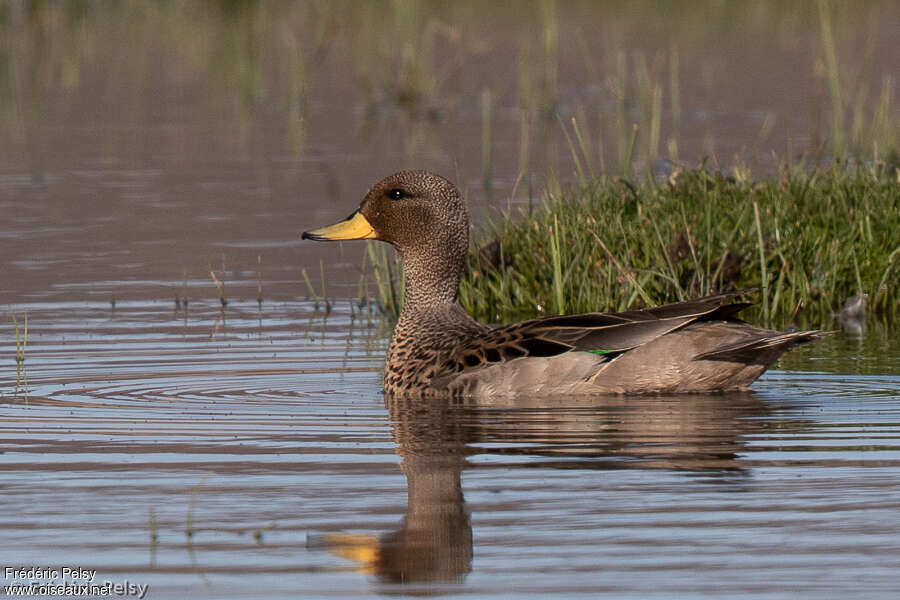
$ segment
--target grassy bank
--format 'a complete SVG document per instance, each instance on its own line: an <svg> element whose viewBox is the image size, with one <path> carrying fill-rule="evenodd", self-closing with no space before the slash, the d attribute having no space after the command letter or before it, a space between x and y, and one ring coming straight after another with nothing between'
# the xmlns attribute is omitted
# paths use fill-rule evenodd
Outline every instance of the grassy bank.
<svg viewBox="0 0 900 600"><path fill-rule="evenodd" d="M624 310L690 298L723 290L757 287L755 319L779 327L798 321L828 327L846 299L865 292L871 314L895 318L900 304L900 177L892 164L872 168L784 169L775 180L743 181L704 170L675 172L666 182L631 183L622 179L598 178L577 189L550 196L529 214L527 210L498 215L480 232L476 231L469 258L469 268L460 288L461 302L471 314L487 322L503 322L545 314ZM398 306L396 290L379 285L388 312ZM385 261L373 260L383 277L387 270Z"/></svg>

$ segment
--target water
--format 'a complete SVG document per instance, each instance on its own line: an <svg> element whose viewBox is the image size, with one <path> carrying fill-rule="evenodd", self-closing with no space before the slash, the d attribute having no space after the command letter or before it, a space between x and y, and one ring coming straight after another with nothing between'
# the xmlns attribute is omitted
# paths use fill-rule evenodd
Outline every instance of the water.
<svg viewBox="0 0 900 600"><path fill-rule="evenodd" d="M587 170L616 172L636 122L634 161L639 172L712 156L768 174L783 156L815 155L835 125L818 3L661 4L531 3L482 7L482 3L9 3L0 10L0 360L0 566L96 569L95 582L147 584L150 598L339 597L449 595L476 597L567 597L894 598L900 580L900 334L873 319L859 336L842 333L791 352L747 394L653 398L526 398L515 404L403 404L379 392L387 332L376 316L346 299L375 294L371 279L362 279L362 245L301 244L298 232L347 216L372 182L402 167L430 168L459 183L481 228L488 207L525 206L539 199L545 183L575 181L573 152L562 130L575 119L588 144L575 152ZM898 13L895 1L829 9L849 144L873 145L866 136L896 131ZM15 367L16 332L10 314L29 325L23 370ZM310 299L300 269L333 304L330 313ZM225 309L210 271L224 284Z"/></svg>
<svg viewBox="0 0 900 600"><path fill-rule="evenodd" d="M526 398L512 404L409 404L380 394L379 374L385 343L367 312L340 301L328 316L305 301L233 304L222 311L216 303L132 302L34 303L26 306L30 324L26 361L27 389L7 370L2 378L0 536L4 564L96 568L98 580L150 584L150 598L209 597L347 597L446 593L480 597L753 597L892 597L900 581L900 381L896 335L872 326L863 341L843 334L791 354L788 369L771 371L749 393L639 398Z"/></svg>

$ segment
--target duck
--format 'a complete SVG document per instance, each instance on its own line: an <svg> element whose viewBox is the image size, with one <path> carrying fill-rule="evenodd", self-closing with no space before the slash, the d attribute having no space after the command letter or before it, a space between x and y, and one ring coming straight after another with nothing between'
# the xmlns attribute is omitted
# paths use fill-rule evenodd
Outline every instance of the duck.
<svg viewBox="0 0 900 600"><path fill-rule="evenodd" d="M662 394L745 390L786 350L824 335L821 331L778 331L750 325L735 316L751 302L735 301L744 291L722 293L644 309L613 313L598 312L548 316L500 326L489 326L473 319L459 303L458 288L465 269L469 242L469 220L466 204L456 186L439 175L424 171L400 171L374 184L350 217L329 226L303 232L301 238L315 241L380 240L395 247L403 267L405 298L387 351L382 382L385 395L430 398L487 398L544 395Z"/></svg>

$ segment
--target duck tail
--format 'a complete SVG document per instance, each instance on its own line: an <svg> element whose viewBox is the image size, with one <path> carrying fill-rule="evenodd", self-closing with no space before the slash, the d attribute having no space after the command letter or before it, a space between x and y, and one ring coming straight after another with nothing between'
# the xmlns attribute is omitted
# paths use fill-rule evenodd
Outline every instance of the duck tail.
<svg viewBox="0 0 900 600"><path fill-rule="evenodd" d="M808 331L801 331L778 333L721 347L696 356L693 360L708 360L744 363L771 363L782 353L793 346L809 342L833 333L827 331L812 330Z"/></svg>

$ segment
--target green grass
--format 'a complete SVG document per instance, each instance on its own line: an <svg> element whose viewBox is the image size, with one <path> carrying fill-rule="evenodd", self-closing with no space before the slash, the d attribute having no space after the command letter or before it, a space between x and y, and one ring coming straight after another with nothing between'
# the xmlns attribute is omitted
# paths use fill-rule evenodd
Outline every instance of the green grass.
<svg viewBox="0 0 900 600"><path fill-rule="evenodd" d="M831 328L833 315L848 297L863 292L869 294L871 313L895 319L900 303L900 186L894 167L832 167L813 171L799 166L782 170L778 178L753 182L702 170L677 172L663 184L650 180L639 183L601 177L558 195L551 195L528 215L525 210L504 213L475 238L469 257L469 268L460 288L460 302L475 317L486 322L504 322L546 314L625 310L686 299L725 290L759 287L752 319L783 328L798 318L808 324ZM380 305L389 314L397 313L399 293L382 280ZM380 261L372 254L372 262L386 274L387 254ZM493 253L479 251L493 242Z"/></svg>
<svg viewBox="0 0 900 600"><path fill-rule="evenodd" d="M868 292L872 312L894 316L898 310L900 263L900 184L893 178L869 169L834 168L808 173L800 169L785 169L779 179L744 183L705 170L682 172L663 185L649 181L638 185L602 178L560 197L550 197L530 219L506 214L484 238L498 240L504 261L485 261L472 252L469 272L461 287L461 303L473 314L487 321L503 321L546 313L625 309L685 299L728 289L760 287L759 317L770 324L786 323L802 308L806 319L825 324L848 296Z"/></svg>
<svg viewBox="0 0 900 600"><path fill-rule="evenodd" d="M401 275L402 269L397 260L393 258L386 244L371 242L367 242L366 255L373 267L377 291L377 304L382 314L396 317L399 313L403 303L404 295L404 289Z"/></svg>
<svg viewBox="0 0 900 600"><path fill-rule="evenodd" d="M324 263L320 260L320 282L322 293L322 298L317 294L308 274L305 268L301 269L301 274L306 284L310 297L314 303L315 310L319 312L320 306L320 299L324 306L324 310L327 315L331 312L332 306L327 294L324 267Z"/></svg>

